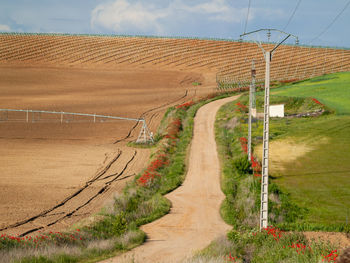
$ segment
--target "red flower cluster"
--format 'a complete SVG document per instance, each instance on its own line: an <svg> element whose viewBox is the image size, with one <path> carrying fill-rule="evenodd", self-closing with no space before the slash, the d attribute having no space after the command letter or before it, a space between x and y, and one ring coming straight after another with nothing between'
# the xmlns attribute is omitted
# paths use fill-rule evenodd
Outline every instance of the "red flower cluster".
<svg viewBox="0 0 350 263"><path fill-rule="evenodd" d="M272 226L268 226L267 228L263 228L263 232L264 230L267 235L272 235L275 241L278 243L283 235L284 231ZM293 243L287 247L295 249L298 254L304 254L307 249L311 252L312 252L312 250L310 246L306 246L305 244L301 243ZM338 256L337 251L338 250L334 250L329 253L330 254L324 255L322 255L323 257L322 261L335 262ZM256 237L257 233L257 232L251 234ZM284 245L283 248L287 248Z"/></svg>
<svg viewBox="0 0 350 263"><path fill-rule="evenodd" d="M238 258L232 256L230 251L230 254L228 256L224 257L224 258L226 262L236 262L237 259L238 261Z"/></svg>
<svg viewBox="0 0 350 263"><path fill-rule="evenodd" d="M331 251L328 255L322 255L323 257L322 261L335 262L338 256L339 255L335 253L337 253L337 250L335 250Z"/></svg>
<svg viewBox="0 0 350 263"><path fill-rule="evenodd" d="M278 242L282 236L283 233L285 233L281 230L277 228L272 226L269 226L265 228L262 229L267 232L267 235L271 235L275 238L273 239Z"/></svg>
<svg viewBox="0 0 350 263"><path fill-rule="evenodd" d="M181 119L177 118L178 119L174 119L171 123L169 123L167 130L167 136L166 134L165 138L169 138L173 139L177 138L179 132L181 128Z"/></svg>
<svg viewBox="0 0 350 263"><path fill-rule="evenodd" d="M184 103L175 107L178 109L182 109L187 110L188 108L194 104L194 102L193 101L189 101L189 102Z"/></svg>
<svg viewBox="0 0 350 263"><path fill-rule="evenodd" d="M296 252L299 254L304 254L307 247L311 252L311 248L310 246L306 247L307 246L301 243L291 243L293 244L288 247L296 249Z"/></svg>
<svg viewBox="0 0 350 263"><path fill-rule="evenodd" d="M244 105L239 102L235 104L238 108L235 110L242 113L244 113L248 112L248 110L247 106Z"/></svg>
<svg viewBox="0 0 350 263"><path fill-rule="evenodd" d="M311 99L317 104L320 104L318 105L325 106L323 104L316 99L314 98Z"/></svg>
<svg viewBox="0 0 350 263"><path fill-rule="evenodd" d="M240 137L239 140L240 141L242 150L246 153L248 152L247 139L244 137Z"/></svg>
<svg viewBox="0 0 350 263"><path fill-rule="evenodd" d="M79 240L83 240L83 239L78 232L80 232L80 230L76 229L77 232L73 233L72 233L50 232L45 234L46 233L40 233L40 230L39 232L40 234L35 236L31 236L17 237L5 234L0 235L0 243L17 242L18 244L22 244L26 246L33 247L37 247L40 243L47 242L53 242L56 240L64 240L72 242Z"/></svg>
<svg viewBox="0 0 350 263"><path fill-rule="evenodd" d="M253 172L254 176L258 177L261 176L261 169L262 171L261 165L257 159L252 155L251 158L251 165ZM240 137L239 140L241 144L242 151L246 153L247 155L248 151L247 140L245 137Z"/></svg>
<svg viewBox="0 0 350 263"><path fill-rule="evenodd" d="M261 172L262 168L260 163L252 154L251 156L251 165L253 172L254 176L258 177L261 176Z"/></svg>
<svg viewBox="0 0 350 263"><path fill-rule="evenodd" d="M151 162L151 163L138 180L139 185L143 186L147 186L149 182L153 180L157 177L159 177L161 176L158 172L159 169L169 164L169 162L165 154L159 154L155 160Z"/></svg>

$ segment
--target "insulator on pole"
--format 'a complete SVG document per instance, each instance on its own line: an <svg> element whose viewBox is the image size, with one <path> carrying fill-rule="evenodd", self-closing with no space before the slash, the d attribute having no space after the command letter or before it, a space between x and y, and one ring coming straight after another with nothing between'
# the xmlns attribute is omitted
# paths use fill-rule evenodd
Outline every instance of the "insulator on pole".
<svg viewBox="0 0 350 263"><path fill-rule="evenodd" d="M270 42L271 32L269 29L267 33L268 41L269 42Z"/></svg>

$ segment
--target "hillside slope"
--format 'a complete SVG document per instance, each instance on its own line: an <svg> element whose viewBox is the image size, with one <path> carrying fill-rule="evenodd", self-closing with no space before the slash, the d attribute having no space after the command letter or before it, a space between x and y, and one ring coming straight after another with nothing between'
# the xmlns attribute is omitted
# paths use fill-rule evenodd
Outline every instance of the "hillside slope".
<svg viewBox="0 0 350 263"><path fill-rule="evenodd" d="M250 78L251 60L255 60L257 71L257 79L261 81L264 77L264 69L265 65L260 48L254 43L244 42L190 39L154 38L138 37L122 37L31 34L0 34L0 63L46 63L60 65L115 68L121 66L166 68L196 71L207 71L217 73L220 79L238 82L244 81ZM327 48L321 48L281 45L274 54L271 67L271 80L302 79L333 72L346 71L350 70L350 50Z"/></svg>

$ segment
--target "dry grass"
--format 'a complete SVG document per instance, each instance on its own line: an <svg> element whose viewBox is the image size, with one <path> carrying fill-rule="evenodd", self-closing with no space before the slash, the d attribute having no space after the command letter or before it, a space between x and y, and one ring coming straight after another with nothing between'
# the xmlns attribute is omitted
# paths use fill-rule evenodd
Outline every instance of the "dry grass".
<svg viewBox="0 0 350 263"><path fill-rule="evenodd" d="M224 263L228 262L224 257L220 258L210 257L212 256L199 256L195 258L189 258L184 260L183 263Z"/></svg>
<svg viewBox="0 0 350 263"><path fill-rule="evenodd" d="M239 205L242 209L244 213L243 225L244 224L253 227L257 226L259 222L259 216L257 212L256 214L255 207L255 193L250 190L250 188L254 188L252 186L254 179L252 176L247 176L247 177L243 179L239 187L238 191L240 192L237 196L236 204L240 204Z"/></svg>
<svg viewBox="0 0 350 263"><path fill-rule="evenodd" d="M108 250L113 248L115 244L116 241L113 239L107 239L105 240L95 240L88 243L87 248L87 249L104 250Z"/></svg>
<svg viewBox="0 0 350 263"><path fill-rule="evenodd" d="M184 263L213 263L230 262L229 258L230 252L231 252L234 245L233 243L228 240L226 236L221 236L215 240L206 248L195 255L187 258L182 261Z"/></svg>
<svg viewBox="0 0 350 263"><path fill-rule="evenodd" d="M14 262L18 260L20 260L26 257L30 257L34 256L37 257L41 256L50 258L54 255L61 254L75 255L77 256L81 255L81 249L78 247L70 245L62 246L56 246L51 246L42 247L34 248L21 248L9 250L0 250L0 263L5 263Z"/></svg>

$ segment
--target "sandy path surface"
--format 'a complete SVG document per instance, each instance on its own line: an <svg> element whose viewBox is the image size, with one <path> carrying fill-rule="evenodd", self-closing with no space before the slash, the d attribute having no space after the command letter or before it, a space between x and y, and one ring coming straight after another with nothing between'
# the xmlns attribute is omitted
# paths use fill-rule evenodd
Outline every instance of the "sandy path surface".
<svg viewBox="0 0 350 263"><path fill-rule="evenodd" d="M166 196L172 203L172 208L169 214L158 220L142 227L142 230L146 232L149 240L143 245L121 256L104 261L105 262L141 262L178 262L192 253L205 247L213 240L221 235L225 234L230 228L221 218L219 212L220 205L224 198L223 194L220 187L220 168L217 153L214 132L214 125L216 113L221 106L236 99L238 97L231 97L210 103L200 108L195 118L194 129L194 136L191 146L188 172L184 184L176 190Z"/></svg>

